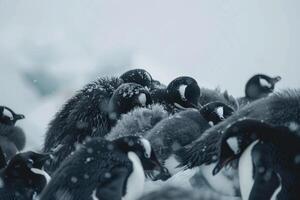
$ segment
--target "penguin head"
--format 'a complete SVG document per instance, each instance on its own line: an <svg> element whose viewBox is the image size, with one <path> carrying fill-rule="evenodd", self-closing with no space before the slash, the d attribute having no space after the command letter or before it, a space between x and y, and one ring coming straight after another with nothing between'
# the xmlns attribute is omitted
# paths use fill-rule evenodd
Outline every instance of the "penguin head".
<svg viewBox="0 0 300 200"><path fill-rule="evenodd" d="M174 104L175 106L183 109L188 108L198 108L198 102L200 95L200 88L196 80L190 77L186 76L182 76L177 78L170 82L168 86L167 87L167 94L170 102Z"/></svg>
<svg viewBox="0 0 300 200"><path fill-rule="evenodd" d="M115 90L110 100L109 105L109 117L111 120L115 120L119 119L120 115L123 114L127 113L136 107L145 107L153 103L149 92L145 88L138 84L134 83L124 83Z"/></svg>
<svg viewBox="0 0 300 200"><path fill-rule="evenodd" d="M25 117L25 116L21 114L17 114L9 108L5 106L0 106L0 123L7 125L15 125L16 121L21 120L19 119L24 119Z"/></svg>
<svg viewBox="0 0 300 200"><path fill-rule="evenodd" d="M150 74L150 73L143 69L133 69L123 73L120 77L120 79L122 79L124 83L136 83L142 85L143 87L150 88L152 84L153 80L151 75Z"/></svg>
<svg viewBox="0 0 300 200"><path fill-rule="evenodd" d="M238 121L227 128L224 133L222 137L220 149L220 154L219 158L218 163L214 169L213 172L214 175L218 173L223 167L231 161L239 158L247 147L252 143L258 140L264 143L270 143L276 146L278 150L279 154L283 155L285 162L289 161L289 166L295 166L294 160L300 152L300 132L298 128L293 131L290 127L284 126L274 126L264 122L258 120L252 119L244 119ZM300 168L300 162L298 162L299 166Z"/></svg>
<svg viewBox="0 0 300 200"><path fill-rule="evenodd" d="M250 78L246 85L245 90L246 97L252 99L256 99L264 97L273 92L275 87L275 84L281 80L281 77L279 76L274 77L270 77L266 75L262 74L257 74Z"/></svg>
<svg viewBox="0 0 300 200"><path fill-rule="evenodd" d="M5 173L5 177L10 181L23 185L25 188L25 186L34 187L39 193L43 188L48 182L49 180L49 175L45 172L42 169L45 163L51 157L47 154L43 154L37 153L31 151L27 151L29 152L20 153L14 156L9 162L4 172Z"/></svg>
<svg viewBox="0 0 300 200"><path fill-rule="evenodd" d="M134 152L139 158L145 171L150 170L148 171L156 170L160 171L164 169L159 162L153 150L152 149L150 142L146 139L138 136L126 136L117 139L113 141L124 153Z"/></svg>
<svg viewBox="0 0 300 200"><path fill-rule="evenodd" d="M210 124L215 125L232 115L234 113L234 109L227 105L221 102L211 102L201 107L200 112L201 114Z"/></svg>

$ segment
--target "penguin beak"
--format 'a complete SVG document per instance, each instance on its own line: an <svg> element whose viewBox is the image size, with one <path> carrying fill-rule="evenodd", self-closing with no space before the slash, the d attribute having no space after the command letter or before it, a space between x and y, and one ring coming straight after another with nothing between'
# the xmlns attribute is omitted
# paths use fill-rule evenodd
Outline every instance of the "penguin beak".
<svg viewBox="0 0 300 200"><path fill-rule="evenodd" d="M278 82L282 79L280 76L277 76L272 79L273 84L277 83Z"/></svg>
<svg viewBox="0 0 300 200"><path fill-rule="evenodd" d="M20 120L25 118L25 116L21 114L16 114L14 117L15 121Z"/></svg>
<svg viewBox="0 0 300 200"><path fill-rule="evenodd" d="M212 173L214 176L220 172L222 168L232 161L233 160L235 159L235 156L230 156L232 157L229 157L223 160L220 160L215 167L212 172Z"/></svg>

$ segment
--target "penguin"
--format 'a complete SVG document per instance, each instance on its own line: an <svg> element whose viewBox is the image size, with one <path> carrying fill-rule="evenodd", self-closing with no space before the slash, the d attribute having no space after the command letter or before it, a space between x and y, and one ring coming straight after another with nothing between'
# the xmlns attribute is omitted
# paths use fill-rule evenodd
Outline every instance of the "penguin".
<svg viewBox="0 0 300 200"><path fill-rule="evenodd" d="M177 169L174 170L175 166L171 166L171 160L176 158L172 158L172 144L178 142L177 147L178 149L182 145L192 141L193 139L198 137L201 133L212 125L217 123L230 115L233 111L233 109L223 103L217 102L213 102L204 106L203 106L201 110L191 109L177 113L170 117L168 114L160 104L155 104L147 108L138 108L127 114L122 116L116 125L106 137L109 140L113 140L119 137L131 135L149 137L151 143L154 141L153 147L154 151L159 151L157 154L163 163L169 156L170 158L168 164L170 169L174 174ZM154 177L157 179L166 179L166 177L170 177L170 174L161 174ZM169 149L165 154L158 150L162 148ZM157 141L159 140L164 141L164 145Z"/></svg>
<svg viewBox="0 0 300 200"><path fill-rule="evenodd" d="M98 99L98 96L82 98L80 100L71 112L67 118L68 122L65 126L64 129L57 133L52 133L60 136L50 150L47 144L47 137L45 144L45 152L50 153L53 158L45 167L46 171L51 174L58 167L62 160L77 148L73 145L83 143L86 137L104 137L122 114L124 114L134 108L139 106L144 107L152 103L151 97L148 91L140 85L133 83L124 83L117 88L113 93L112 97L107 101L101 102L101 93Z"/></svg>
<svg viewBox="0 0 300 200"><path fill-rule="evenodd" d="M174 113L178 111L183 110L187 108L199 108L198 101L200 94L200 89L196 80L191 77L186 76L182 76L175 79L168 84L167 88L158 89L151 91L151 95L154 103L159 103L165 106L166 110L170 113Z"/></svg>
<svg viewBox="0 0 300 200"><path fill-rule="evenodd" d="M221 143L221 151L217 166L213 169L213 174L217 174L221 168L233 160L238 160L239 175L242 198L251 200L258 199L298 199L300 195L299 187L300 181L300 164L299 160L300 150L300 132L299 125L293 122L290 123L289 126L277 126L273 125L253 119L244 119L233 124L225 130Z"/></svg>
<svg viewBox="0 0 300 200"><path fill-rule="evenodd" d="M151 90L158 88L165 88L165 86L158 81L153 79L150 73L143 69L133 69L123 73L120 77L120 79L123 80L124 83L136 83L141 85L146 88L146 89Z"/></svg>
<svg viewBox="0 0 300 200"><path fill-rule="evenodd" d="M69 122L70 115L74 112L83 106L83 102L87 102L89 106L86 106L89 110L94 109L94 115L98 114L95 116L103 125L105 129L107 125L107 117L103 117L103 115L107 115L108 109L108 103L114 92L121 84L126 83L134 83L143 85L147 86L151 83L152 79L151 75L147 71L140 69L133 69L123 74L119 77L101 77L85 86L66 102L62 107L56 114L53 119L50 123L47 131L45 140L44 145L44 151L49 152L51 148L57 145L57 141L61 140L64 135L64 129L68 126ZM79 122L78 127L85 126L84 121L83 123ZM92 104L93 105L98 107L95 110L95 107L91 108ZM107 129L102 132L108 131ZM109 130L112 127L108 127Z"/></svg>
<svg viewBox="0 0 300 200"><path fill-rule="evenodd" d="M0 124L9 125L15 125L15 124L17 121L25 118L25 116L21 114L17 114L11 109L5 106L0 106Z"/></svg>
<svg viewBox="0 0 300 200"><path fill-rule="evenodd" d="M9 108L4 106L0 106L0 147L1 147L6 160L8 161L19 151L23 150L24 147L26 142L26 138L25 134L21 128L17 126L15 126L15 124L18 120L26 118L25 117L25 116L21 114L17 114Z"/></svg>
<svg viewBox="0 0 300 200"><path fill-rule="evenodd" d="M235 112L235 109L226 104L216 101L217 102L212 102L207 104L203 106L200 110L201 115L209 122L212 126L217 124L224 120L230 116Z"/></svg>
<svg viewBox="0 0 300 200"><path fill-rule="evenodd" d="M49 159L49 155L37 153L30 151L22 153L16 154L9 162L6 167L2 168L0 171L0 185L1 183L0 192L0 200L31 200L37 197L45 187L50 180L50 176L46 172L42 170L42 168L46 160Z"/></svg>
<svg viewBox="0 0 300 200"><path fill-rule="evenodd" d="M209 123L203 117L198 110L194 109L188 109L183 111L179 112L168 118L164 119L146 133L145 137L149 140L160 162L168 169L170 174L173 175L177 173L180 169L175 167L179 164L174 156L173 152L190 143L201 135L201 133L210 127Z"/></svg>
<svg viewBox="0 0 300 200"><path fill-rule="evenodd" d="M229 94L227 90L226 89L223 93L220 88L213 89L209 89L204 87L202 87L200 88L201 92L199 99L198 104L203 105L205 105L212 102L220 102L225 104L229 106L235 110L237 110L239 109L239 105L237 100L231 95Z"/></svg>
<svg viewBox="0 0 300 200"><path fill-rule="evenodd" d="M141 136L145 136L147 132L147 131L151 130L154 126L162 120L170 116L169 115L168 113L161 104L153 104L148 107L138 107L134 109L126 114L122 115L120 119L112 129L107 135L105 138L109 140L113 140L117 138L132 135Z"/></svg>
<svg viewBox="0 0 300 200"><path fill-rule="evenodd" d="M168 170L171 176L179 172L181 169L176 167L180 164L176 157L174 153L181 148L191 143L201 135L202 133L213 125L216 124L225 119L224 117L228 117L233 111L233 109L226 105L222 103L218 102L214 102L205 106L200 110L190 108L183 111L177 113L169 117L162 120L158 123L150 130L146 133L145 137L149 140L159 160Z"/></svg>
<svg viewBox="0 0 300 200"><path fill-rule="evenodd" d="M179 150L175 153L178 159L180 160L181 166L185 166L185 168L191 168L205 164L207 165L210 164L215 163L218 158L220 150L220 144L223 132L229 126L239 120L246 118L251 118L259 120L275 125L284 125L292 121L300 123L300 89L288 89L280 92L277 92L264 98L259 99L243 107L239 110L235 112L229 117L225 120L214 126L208 129L196 140L192 143Z"/></svg>
<svg viewBox="0 0 300 200"><path fill-rule="evenodd" d="M89 140L61 164L61 165L53 175L51 180L47 187L41 194L40 200L66 199L79 200L95 200L99 199L106 200L135 200L140 197L143 191L145 177L144 170L160 170L161 166L154 153L148 140L137 136L127 136L111 141L106 140L100 137L92 138Z"/></svg>
<svg viewBox="0 0 300 200"><path fill-rule="evenodd" d="M246 84L245 89L245 97L239 98L238 101L240 106L243 106L253 101L267 96L272 93L273 93L276 83L278 83L281 79L281 77L280 76L272 77L269 76L264 74L256 74L250 78Z"/></svg>
<svg viewBox="0 0 300 200"><path fill-rule="evenodd" d="M126 83L119 86L110 99L108 107L109 107L109 116L110 120L116 120L120 118L121 114L125 114L132 110L133 108L138 107L145 107L151 104L152 104L152 99L150 94L145 88L140 85L133 83Z"/></svg>

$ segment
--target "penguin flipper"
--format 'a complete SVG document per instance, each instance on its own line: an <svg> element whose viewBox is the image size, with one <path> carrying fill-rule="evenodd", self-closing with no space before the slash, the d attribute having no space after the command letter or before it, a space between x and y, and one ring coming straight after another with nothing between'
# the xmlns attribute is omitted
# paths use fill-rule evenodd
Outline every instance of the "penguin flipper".
<svg viewBox="0 0 300 200"><path fill-rule="evenodd" d="M175 154L179 160L181 164L177 167L185 167L185 169L190 169L203 164L210 164L216 160L218 158L220 150L221 135L219 133L211 132L208 134L204 135L192 143L182 148L175 152Z"/></svg>
<svg viewBox="0 0 300 200"><path fill-rule="evenodd" d="M121 167L116 167L109 172L110 173L106 173L105 172L104 177L100 178L103 179L100 184L99 183L95 191L92 195L96 195L97 198L103 200L121 200L124 195L124 190L126 186L126 180L128 177L129 171L126 167L120 166Z"/></svg>

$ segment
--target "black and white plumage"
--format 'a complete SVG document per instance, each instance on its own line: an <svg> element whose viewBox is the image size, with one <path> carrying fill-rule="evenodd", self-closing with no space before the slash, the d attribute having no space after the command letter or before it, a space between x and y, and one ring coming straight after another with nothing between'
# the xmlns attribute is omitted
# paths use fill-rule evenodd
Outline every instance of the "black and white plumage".
<svg viewBox="0 0 300 200"><path fill-rule="evenodd" d="M47 172L52 173L67 156L76 149L76 144L82 143L86 137L104 137L115 123L122 113L123 114L136 107L149 105L152 101L148 91L140 85L133 83L124 83L114 90L111 98L106 97L101 90L97 90L94 97L89 96L81 98L76 104L76 105L67 118L67 123L61 131L57 133L61 135L51 149L45 144L48 148L44 151L49 152L53 155L53 159L47 163L46 168Z"/></svg>
<svg viewBox="0 0 300 200"><path fill-rule="evenodd" d="M223 131L229 126L237 121L241 119L247 118L251 118L264 121L271 124L278 125L284 125L292 121L300 124L300 90L284 90L284 91L276 93L265 98L260 99L249 104L237 111L231 116L222 122L217 125L212 127L204 132L197 140L181 149L175 154L180 158L182 165L188 168L192 168L204 164L210 164L215 162L218 158L220 151L220 144L222 136Z"/></svg>
<svg viewBox="0 0 300 200"><path fill-rule="evenodd" d="M233 114L235 111L233 108L221 102L211 102L201 107L200 112L203 117L212 125L215 125L224 120Z"/></svg>
<svg viewBox="0 0 300 200"><path fill-rule="evenodd" d="M253 101L267 96L272 93L273 93L276 83L280 81L281 79L281 77L280 76L272 77L269 76L264 74L256 74L250 78L246 84L245 89L245 97L240 98L238 99L240 106L243 106Z"/></svg>
<svg viewBox="0 0 300 200"><path fill-rule="evenodd" d="M17 114L9 108L4 106L0 106L0 147L1 147L6 160L10 160L17 152L22 150L24 147L26 142L26 138L25 134L21 128L17 126L15 126L16 121L25 118L23 114Z"/></svg>
<svg viewBox="0 0 300 200"><path fill-rule="evenodd" d="M186 76L182 76L175 79L168 84L167 88L153 90L151 93L152 98L154 102L154 103L158 103L163 104L168 111L168 112L172 113L188 108L198 108L198 101L200 94L200 89L196 80L190 77Z"/></svg>
<svg viewBox="0 0 300 200"><path fill-rule="evenodd" d="M102 134L106 134L111 128L108 117L108 104L115 90L123 83L142 83L142 85L148 85L148 81L152 80L151 75L144 70L136 69L124 73L121 77L113 77L109 78L107 77L99 78L95 81L86 85L83 89L79 91L63 105L61 109L50 123L46 136L44 144L44 151L49 152L51 148L57 146L58 141L62 140L67 133L76 126L80 129L84 128L95 132L101 129ZM76 120L73 123L72 120Z"/></svg>
<svg viewBox="0 0 300 200"><path fill-rule="evenodd" d="M0 106L0 124L11 125L15 125L15 124L17 121L25 118L25 116L21 114L17 114L11 109L5 106Z"/></svg>
<svg viewBox="0 0 300 200"><path fill-rule="evenodd" d="M291 122L288 127L284 126L275 126L259 121L251 119L246 119L235 123L226 130L222 138L221 147L221 153L218 164L212 173L216 174L225 165L231 161L237 159L239 160L239 175L241 192L243 199L247 199L251 200L258 199L276 199L280 200L291 199L298 199L300 195L299 187L300 181L300 132L299 125Z"/></svg>
<svg viewBox="0 0 300 200"><path fill-rule="evenodd" d="M29 152L19 153L13 157L5 168L1 169L0 174L0 181L1 185L0 190L0 200L31 200L40 194L41 192L50 180L50 176L42 170L42 168L46 160L49 159L49 155L36 153L31 151Z"/></svg>
<svg viewBox="0 0 300 200"><path fill-rule="evenodd" d="M162 105L158 104L154 104L147 107L139 107L126 114L122 115L120 119L112 129L106 137L106 139L111 140L118 139L116 138L132 135L139 136L143 136L159 122L163 119L167 118L169 115Z"/></svg>
<svg viewBox="0 0 300 200"><path fill-rule="evenodd" d="M126 83L121 85L120 85L113 94L109 102L109 117L111 121L117 120L120 118L121 114L125 114L137 107L145 107L151 104L152 104L152 99L150 93L145 88L138 84L134 83Z"/></svg>
<svg viewBox="0 0 300 200"><path fill-rule="evenodd" d="M80 200L95 200L99 199L104 200L135 200L142 194L145 176L143 170L149 170L160 169L161 167L157 160L149 142L144 138L133 136L128 136L112 141L105 140L101 138L93 138L80 148L71 156L62 163L58 170L54 173L51 181L41 196L41 200L65 199Z"/></svg>

